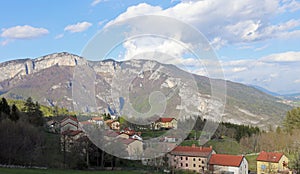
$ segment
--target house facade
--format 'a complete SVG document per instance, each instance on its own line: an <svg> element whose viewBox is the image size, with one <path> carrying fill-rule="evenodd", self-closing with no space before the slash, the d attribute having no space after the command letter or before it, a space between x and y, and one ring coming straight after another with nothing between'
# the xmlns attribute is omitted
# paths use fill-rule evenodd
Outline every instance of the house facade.
<svg viewBox="0 0 300 174"><path fill-rule="evenodd" d="M240 156L223 154L212 154L212 155L209 161L209 170L214 174L248 174L248 163L245 157L244 156Z"/></svg>
<svg viewBox="0 0 300 174"><path fill-rule="evenodd" d="M78 122L77 118L70 116L69 116L65 118L60 122L60 131L61 133L69 130L77 131L78 129Z"/></svg>
<svg viewBox="0 0 300 174"><path fill-rule="evenodd" d="M289 173L288 165L289 161L288 159L283 153L279 152L269 152L261 151L256 160L257 162L257 174L279 173Z"/></svg>
<svg viewBox="0 0 300 174"><path fill-rule="evenodd" d="M202 173L206 171L208 171L208 163L210 158L212 154L216 154L215 153L212 148L213 147L197 147L194 145L190 146L178 146L173 149L169 154L169 163L173 169L178 170L178 169L183 170L188 170L193 171L198 173Z"/></svg>
<svg viewBox="0 0 300 174"><path fill-rule="evenodd" d="M177 129L177 120L174 118L160 118L156 121L155 125L155 129L157 130L162 129Z"/></svg>

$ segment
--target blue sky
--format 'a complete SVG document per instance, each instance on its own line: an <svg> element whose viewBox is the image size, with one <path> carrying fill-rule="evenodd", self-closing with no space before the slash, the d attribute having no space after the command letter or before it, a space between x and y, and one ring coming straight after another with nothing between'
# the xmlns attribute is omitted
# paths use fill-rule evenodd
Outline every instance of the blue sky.
<svg viewBox="0 0 300 174"><path fill-rule="evenodd" d="M30 0L23 1L14 0L2 0L0 4L0 62L21 58L36 58L51 53L64 51L79 55L87 43L95 34L103 29L108 23L112 24L130 17L146 14L162 15L175 18L196 28L203 33L214 48L223 67L226 79L243 83L258 85L275 92L284 93L300 92L300 8L300 2L295 0L203 0L199 1L177 0L150 0L146 1L120 0ZM206 74L195 66L193 72L202 75ZM138 47L142 50L146 47ZM174 60L174 64L179 61Z"/></svg>

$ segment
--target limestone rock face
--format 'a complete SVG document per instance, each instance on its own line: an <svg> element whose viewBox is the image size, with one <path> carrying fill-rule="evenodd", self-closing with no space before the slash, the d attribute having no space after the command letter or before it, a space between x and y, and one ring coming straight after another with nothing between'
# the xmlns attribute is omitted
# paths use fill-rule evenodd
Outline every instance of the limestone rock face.
<svg viewBox="0 0 300 174"><path fill-rule="evenodd" d="M16 60L7 62L0 64L0 81L3 81L8 79L18 77L16 78L21 78L21 76L27 75L36 72L49 68L53 66L73 66L87 64L87 61L86 61L82 58L78 56L63 52L64 53L56 53L48 55L35 59L28 59Z"/></svg>
<svg viewBox="0 0 300 174"><path fill-rule="evenodd" d="M203 118L239 124L247 124L262 127L260 128L269 127L266 125L279 125L284 115L291 107L284 104L280 103L279 99L263 93L254 88L244 85L227 81L227 101L224 113L220 119L214 111L223 104L211 96L211 80L217 83L222 89L222 80L211 79L186 72L172 65L163 64L157 61L140 59L123 61L119 62L114 60L89 61L79 56L64 52L51 54L34 59L29 59L16 60L0 63L0 95L8 98L19 99L25 99L28 97L32 97L44 105L64 107L70 110L73 110L74 105L80 101L74 101L74 94L79 94L79 98L85 99L87 103L94 102L97 108L84 108L88 110L96 109L100 112L117 112L121 108L126 108L126 103L131 102L132 106L137 109L140 113L147 113L151 108L149 105L149 97L153 91L159 91L163 93L167 102L165 114L171 117L175 117L180 114L186 117L199 114L199 110L203 114ZM84 82L77 92L74 88L77 85L74 74L77 74ZM93 96L84 95L87 90L93 91ZM81 71L82 67L87 69L87 71ZM161 102L154 100L154 104ZM157 108L164 106L157 104ZM196 88L190 88L193 84ZM130 90L127 95L126 90Z"/></svg>

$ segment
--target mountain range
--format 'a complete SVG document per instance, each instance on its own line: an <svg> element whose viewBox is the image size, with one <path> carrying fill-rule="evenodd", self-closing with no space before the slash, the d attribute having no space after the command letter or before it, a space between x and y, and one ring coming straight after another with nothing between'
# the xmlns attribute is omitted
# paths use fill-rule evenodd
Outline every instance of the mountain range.
<svg viewBox="0 0 300 174"><path fill-rule="evenodd" d="M185 114L193 114L189 106L195 105L195 108L199 110L204 109L208 110L218 106L220 102L214 99L211 95L211 82L222 85L225 80L213 79L186 72L173 65L165 64L152 60L138 59L118 62L114 60L89 61L79 56L65 52L51 54L34 59L25 59L8 61L0 64L0 92L1 96L13 99L24 99L31 97L44 105L64 107L71 110L82 101L74 101L74 95L79 99L86 96L81 92L92 86L91 91L94 95L94 100L87 95L85 101L95 100L96 108L85 108L90 110L95 109L101 112L120 112L123 108L125 101L132 101L132 107L142 114L152 109L148 99L152 91L160 91L167 97L164 114L170 116L179 115L183 110ZM275 97L253 87L229 81L226 81L226 103L222 121L227 122L257 126L263 128L267 126L273 126L280 125L287 111L291 109L291 106L282 103L282 99ZM192 78L197 87L196 91L183 87L187 82L186 77ZM82 81L91 79L96 81L87 85L85 84L76 85L76 80L81 77ZM82 66L87 68L85 74L75 79L76 73L81 72L77 68ZM214 119L213 113L205 117L208 119ZM130 89L128 95L122 92L125 89ZM183 107L181 98L188 102ZM73 87L77 85L77 92ZM162 97L158 92L157 97ZM114 98L112 95L119 96ZM153 103L159 103L158 100ZM157 104L157 108L161 105Z"/></svg>

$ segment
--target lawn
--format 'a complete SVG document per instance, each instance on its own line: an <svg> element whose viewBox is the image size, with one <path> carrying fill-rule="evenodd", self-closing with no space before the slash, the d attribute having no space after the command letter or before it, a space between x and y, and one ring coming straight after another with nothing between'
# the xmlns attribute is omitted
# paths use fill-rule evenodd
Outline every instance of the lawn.
<svg viewBox="0 0 300 174"><path fill-rule="evenodd" d="M256 159L258 155L246 155L246 158L248 162L248 166L250 167L248 167L250 171L256 171L257 170L256 165L257 164Z"/></svg>
<svg viewBox="0 0 300 174"><path fill-rule="evenodd" d="M212 146L214 150L218 153L223 154L228 154L237 155L241 154L242 149L241 148L240 144L234 139L226 137L223 138L225 139L216 139L208 141L205 145L208 146Z"/></svg>
<svg viewBox="0 0 300 174"><path fill-rule="evenodd" d="M67 170L49 169L16 169L0 168L0 174L133 174L148 173L144 171L89 171L71 170Z"/></svg>

